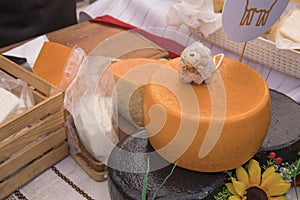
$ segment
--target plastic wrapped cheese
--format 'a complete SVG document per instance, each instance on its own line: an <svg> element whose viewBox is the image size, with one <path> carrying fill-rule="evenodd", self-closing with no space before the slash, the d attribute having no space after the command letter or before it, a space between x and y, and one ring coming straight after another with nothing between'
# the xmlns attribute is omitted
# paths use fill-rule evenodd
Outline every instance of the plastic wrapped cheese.
<svg viewBox="0 0 300 200"><path fill-rule="evenodd" d="M288 16L282 25L279 29L280 34L281 34L286 38L295 42L299 42L300 44L300 26L297 26L298 21L300 18L300 9L294 9L289 17Z"/></svg>
<svg viewBox="0 0 300 200"><path fill-rule="evenodd" d="M117 130L118 119L116 103L116 98L114 94L114 81L111 69L110 68L111 58L100 56L87 56L82 63L76 76L67 89L65 93L64 106L74 118L74 123L79 137L84 145L94 158L106 164L110 153L114 146L118 141ZM76 144L70 144L71 148L76 148Z"/></svg>
<svg viewBox="0 0 300 200"><path fill-rule="evenodd" d="M83 143L94 157L99 160L103 162L107 162L110 152L114 146L113 144L118 142L116 137L109 137L111 136L115 136L115 131L112 123L112 111L111 113L112 105L112 100L110 97L102 98L98 98L94 95L84 95L75 102L73 109L73 117L78 120L75 120L75 124L79 135Z"/></svg>
<svg viewBox="0 0 300 200"><path fill-rule="evenodd" d="M10 92L0 87L0 103L1 101L0 108L0 123L1 123L13 117L17 114L17 110L19 103L19 98Z"/></svg>

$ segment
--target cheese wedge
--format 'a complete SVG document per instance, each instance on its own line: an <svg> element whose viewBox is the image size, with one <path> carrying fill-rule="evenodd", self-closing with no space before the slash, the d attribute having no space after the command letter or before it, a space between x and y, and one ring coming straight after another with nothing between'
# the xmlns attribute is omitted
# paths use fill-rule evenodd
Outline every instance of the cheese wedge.
<svg viewBox="0 0 300 200"><path fill-rule="evenodd" d="M131 58L129 59L124 59L117 62L112 63L112 72L113 72L117 88L118 100L118 110L121 115L130 122L138 128L144 127L143 107L144 95L145 87L149 80L150 76L156 68L166 62L158 60L147 58Z"/></svg>
<svg viewBox="0 0 300 200"><path fill-rule="evenodd" d="M264 79L250 67L240 62L228 58L224 58L220 67L213 75L210 83L201 85L187 84L182 82L178 75L178 71L180 59L174 59L166 64L172 66L173 71L165 67L160 68L152 74L151 82L159 82L162 84L147 84L144 96L144 117L147 134L154 149L164 158L170 162L174 162L178 161L178 166L188 169L203 172L218 172L233 169L245 163L256 154L263 142L269 126L271 118L271 109L269 91Z"/></svg>
<svg viewBox="0 0 300 200"><path fill-rule="evenodd" d="M13 117L17 114L17 109L19 105L19 98L10 92L0 87L0 103L1 101L0 108L0 123L1 123Z"/></svg>
<svg viewBox="0 0 300 200"><path fill-rule="evenodd" d="M300 26L296 24L299 22L300 16L300 9L296 9L294 10L293 10L290 16L285 19L283 23L279 29L280 34L288 39L293 41L296 42L300 43Z"/></svg>

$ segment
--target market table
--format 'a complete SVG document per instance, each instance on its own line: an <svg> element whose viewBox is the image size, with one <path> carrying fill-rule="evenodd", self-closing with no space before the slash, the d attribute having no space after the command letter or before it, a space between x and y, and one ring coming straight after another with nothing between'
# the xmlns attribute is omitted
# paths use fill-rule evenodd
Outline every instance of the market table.
<svg viewBox="0 0 300 200"><path fill-rule="evenodd" d="M57 164L56 164L54 168L48 170L26 185L19 189L11 198L14 199L19 199L15 197L23 195L29 199L85 199L89 197L93 199L110 199L107 187L107 182L97 182L92 179L80 168L70 156L69 156ZM62 43L70 47L79 46L87 53L91 52L100 42L115 34L122 33L124 29L106 24L98 23L84 22L82 23L53 32L46 35L50 41ZM122 56L126 57L130 57L138 55L140 57L151 57L156 58L169 56L167 52L154 45L157 49L143 49L142 51L132 52ZM14 45L0 49L0 52L4 52L21 44L21 43ZM210 47L216 51L215 45Z"/></svg>
<svg viewBox="0 0 300 200"><path fill-rule="evenodd" d="M88 21L84 21L86 22L79 23L75 25L71 26L52 32L46 34L49 41L56 42L63 44L72 48L76 46L82 48L87 54L93 50L97 45L106 39L114 35L124 32L126 29L108 24L102 23L95 23ZM152 49L144 49L137 52L131 52L123 57L133 57L137 55L144 57L151 57L155 58L166 57L168 56L168 52L153 44L153 47L156 47L156 49L150 48ZM6 47L0 48L0 54L25 43L31 40L30 39L25 41L11 45ZM145 42L149 43L151 42L143 38L135 38L140 41L144 40Z"/></svg>
<svg viewBox="0 0 300 200"><path fill-rule="evenodd" d="M106 183L106 181L102 182L97 181L83 170L83 168L76 163L72 157L68 156L60 162L40 175L30 182L15 192L9 197L6 199L84 199L88 197L92 199L109 199ZM126 29L103 23L95 23L87 21L78 24L45 34L49 41L63 44L72 48L75 47L80 47L87 55L102 42L107 40L110 38L127 32ZM123 58L138 57L142 57L157 58L168 57L168 52L138 34L130 34L130 42L132 42L146 48L139 49L124 53L119 56ZM0 53L2 53L22 45L36 38L32 38L0 49Z"/></svg>

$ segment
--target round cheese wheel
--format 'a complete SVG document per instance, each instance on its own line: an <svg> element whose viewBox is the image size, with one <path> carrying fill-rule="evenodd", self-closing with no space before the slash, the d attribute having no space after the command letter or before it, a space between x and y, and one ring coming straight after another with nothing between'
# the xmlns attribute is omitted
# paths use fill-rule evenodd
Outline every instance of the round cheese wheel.
<svg viewBox="0 0 300 200"><path fill-rule="evenodd" d="M219 69L215 71L209 83L198 85L184 83L180 78L178 74L180 59L178 58L167 62L172 68L162 66L153 73L150 80L150 84L147 84L144 99L144 117L147 134L152 145L157 152L164 158L170 162L178 161L178 166L188 169L203 172L215 172L233 169L243 164L253 157L259 149L263 142L270 124L271 114L271 108L269 90L263 78L255 71L250 67L238 61L228 58L224 58Z"/></svg>

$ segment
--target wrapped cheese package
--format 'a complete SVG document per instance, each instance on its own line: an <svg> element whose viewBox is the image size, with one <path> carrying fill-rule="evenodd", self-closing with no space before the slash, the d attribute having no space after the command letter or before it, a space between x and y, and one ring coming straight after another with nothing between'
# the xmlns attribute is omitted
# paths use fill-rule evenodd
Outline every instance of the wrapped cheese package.
<svg viewBox="0 0 300 200"><path fill-rule="evenodd" d="M65 107L73 117L74 123L80 140L93 157L102 162L106 163L112 149L118 141L117 130L118 119L117 100L114 91L114 79L110 68L111 59L103 56L91 55L87 55L84 59L79 69L77 74L66 90L64 104Z"/></svg>
<svg viewBox="0 0 300 200"><path fill-rule="evenodd" d="M95 55L86 55L84 51L79 47L71 48L65 45L54 42L45 42L34 65L33 70L34 73L54 85L65 91L64 107L71 113L67 117L68 139L71 154L79 154L82 150L79 145L78 136L80 141L93 157L101 162L105 163L110 153L110 151L118 141L117 133L117 109L113 110L115 97L113 97L114 79L110 69L111 60L107 57Z"/></svg>
<svg viewBox="0 0 300 200"><path fill-rule="evenodd" d="M19 103L19 99L14 95L8 91L2 88L0 88L0 101L2 102L1 104L0 111L1 109L0 116L0 123L1 123L7 119L9 119L13 117L17 112L17 108Z"/></svg>
<svg viewBox="0 0 300 200"><path fill-rule="evenodd" d="M296 50L300 49L300 28L298 25L297 27L298 20L300 16L300 2L294 1L296 2L290 2L283 14L281 16L279 20L271 27L269 31L265 34L267 39L269 39L275 43L277 48L282 49L296 49Z"/></svg>
<svg viewBox="0 0 300 200"><path fill-rule="evenodd" d="M30 108L34 105L34 100L31 91L26 83L21 80L17 79L16 79L5 73L0 73L0 103L1 101L0 108L0 124L3 123Z"/></svg>

